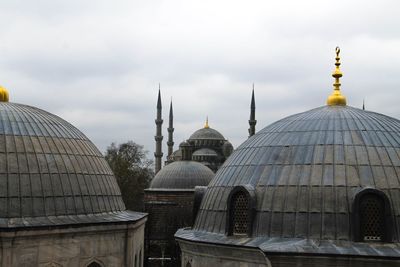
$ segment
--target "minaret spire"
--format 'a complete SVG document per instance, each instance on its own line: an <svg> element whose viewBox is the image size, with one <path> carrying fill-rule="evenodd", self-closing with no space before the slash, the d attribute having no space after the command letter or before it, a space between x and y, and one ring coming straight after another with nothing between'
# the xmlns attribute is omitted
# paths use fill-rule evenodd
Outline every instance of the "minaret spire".
<svg viewBox="0 0 400 267"><path fill-rule="evenodd" d="M332 94L328 97L327 101L327 105L332 106L338 105L345 106L346 104L346 100L345 96L342 95L340 91L340 85L341 87L340 79L343 75L340 69L340 64L341 66L340 59L340 55L339 57L340 52L340 48L336 46L336 61L335 65L336 67L331 76L335 78L335 81L333 85L334 86L334 90Z"/></svg>
<svg viewBox="0 0 400 267"><path fill-rule="evenodd" d="M167 161L171 160L170 159L171 154L172 156L174 143L173 140L173 134L174 130L173 125L173 109L172 98L171 98L169 114L169 126L167 130L168 130L168 140L167 144L168 148L168 154Z"/></svg>
<svg viewBox="0 0 400 267"><path fill-rule="evenodd" d="M161 100L160 83L159 86L158 96L157 107L157 116L155 121L156 127L156 133L155 137L156 145L156 150L154 154L155 158L155 173L159 173L157 172L161 170L161 160L163 155L162 150L162 142L163 138L162 133L162 122L163 124L162 115L162 105Z"/></svg>
<svg viewBox="0 0 400 267"><path fill-rule="evenodd" d="M251 105L250 109L251 109L249 122L250 128L248 129L249 135L249 137L253 136L255 133L255 126L257 122L257 120L255 120L255 105L254 88L254 82L253 84L253 88L252 92Z"/></svg>

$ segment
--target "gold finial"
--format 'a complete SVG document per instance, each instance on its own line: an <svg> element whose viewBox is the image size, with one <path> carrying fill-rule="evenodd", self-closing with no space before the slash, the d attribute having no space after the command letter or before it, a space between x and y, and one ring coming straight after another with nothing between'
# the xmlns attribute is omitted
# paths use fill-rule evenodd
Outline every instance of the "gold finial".
<svg viewBox="0 0 400 267"><path fill-rule="evenodd" d="M7 90L8 89L3 88L5 87L0 86L0 102L8 102L9 100L9 94Z"/></svg>
<svg viewBox="0 0 400 267"><path fill-rule="evenodd" d="M208 129L209 127L208 120L208 116L206 117L206 121L204 127L204 128Z"/></svg>
<svg viewBox="0 0 400 267"><path fill-rule="evenodd" d="M336 67L332 75L335 79L335 81L333 85L334 86L334 90L332 94L328 97L327 101L327 105L346 105L346 100L345 96L342 95L340 91L340 85L341 87L340 80L339 80L343 75L340 69L340 64L341 66L339 54L340 54L340 48L336 46L336 61L335 65Z"/></svg>

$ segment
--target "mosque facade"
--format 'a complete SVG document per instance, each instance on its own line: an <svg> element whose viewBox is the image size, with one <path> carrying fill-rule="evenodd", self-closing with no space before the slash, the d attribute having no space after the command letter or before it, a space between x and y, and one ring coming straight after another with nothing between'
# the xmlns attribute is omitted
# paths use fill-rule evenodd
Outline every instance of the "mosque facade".
<svg viewBox="0 0 400 267"><path fill-rule="evenodd" d="M144 250L144 233L147 214L130 211L125 208L117 182L111 170L103 156L91 141L79 130L64 120L43 110L30 106L9 102L8 91L0 86L0 266L9 267L37 266L56 267L60 266L69 267L143 266Z"/></svg>
<svg viewBox="0 0 400 267"><path fill-rule="evenodd" d="M262 129L239 146L218 171L201 196L201 202L193 227L179 229L175 235L181 250L181 265L186 267L215 266L260 267L315 266L364 266L400 266L400 121L385 115L348 106L346 99L340 92L340 51L337 47L335 69L332 75L335 79L333 94L327 99L327 105L284 118Z"/></svg>

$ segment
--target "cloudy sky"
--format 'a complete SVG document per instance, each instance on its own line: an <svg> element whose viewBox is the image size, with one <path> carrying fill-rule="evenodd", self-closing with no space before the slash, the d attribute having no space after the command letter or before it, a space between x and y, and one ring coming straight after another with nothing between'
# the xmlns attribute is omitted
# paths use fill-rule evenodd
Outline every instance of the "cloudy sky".
<svg viewBox="0 0 400 267"><path fill-rule="evenodd" d="M210 126L218 130L236 146L246 139L252 83L255 82L257 130L283 117L323 105L332 90L333 79L330 75L334 66L334 48L339 45L342 51L342 90L351 106L361 107L364 97L367 109L400 118L399 94L400 80L400 6L398 1L307 1L237 1L233 0L167 1L39 0L34 1L0 0L0 84L9 89L11 101L35 106L59 115L79 128L103 151L112 142L134 141L145 146L151 156L154 150L155 112L158 83L161 83L164 121L167 122L169 101L173 98L175 121L175 143L179 143L204 124L205 116L209 116ZM167 126L164 122L163 132L165 136Z"/></svg>

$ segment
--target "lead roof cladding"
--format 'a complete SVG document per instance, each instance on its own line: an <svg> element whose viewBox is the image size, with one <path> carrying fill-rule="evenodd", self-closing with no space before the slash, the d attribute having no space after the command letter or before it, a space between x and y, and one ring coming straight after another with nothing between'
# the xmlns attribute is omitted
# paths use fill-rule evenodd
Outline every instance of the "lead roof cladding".
<svg viewBox="0 0 400 267"><path fill-rule="evenodd" d="M0 107L0 227L11 227L25 224L32 225L36 222L27 222L27 218L41 218L36 224L45 224L50 223L44 217L59 216L86 215L125 211L125 206L122 200L120 190L113 174L103 156L91 141L79 130L61 118L40 109L20 104L1 102ZM120 220L116 218L107 218L102 215L100 219L93 217L92 221L111 220ZM124 217L129 220L129 213L117 215ZM80 217L84 222L91 222L86 218ZM57 223L67 223L68 219ZM76 218L71 221L78 222L80 221ZM23 217L23 222L17 219Z"/></svg>
<svg viewBox="0 0 400 267"><path fill-rule="evenodd" d="M263 129L239 146L227 160L210 183L204 197L193 230L224 234L226 230L227 200L229 194L234 187L240 185L248 185L254 188L256 203L254 220L252 226L252 237L289 238L309 238L319 240L351 240L351 215L352 201L355 195L361 188L370 187L382 190L389 198L394 219L394 242L400 241L398 234L400 219L400 121L391 117L346 106L325 106L302 113L290 116L274 123Z"/></svg>
<svg viewBox="0 0 400 267"><path fill-rule="evenodd" d="M167 165L158 172L151 182L150 189L193 189L197 186L207 186L208 184L214 176L214 173L207 167L200 163L193 161L176 161Z"/></svg>
<svg viewBox="0 0 400 267"><path fill-rule="evenodd" d="M219 140L225 140L224 136L216 130L211 128L202 128L200 129L195 131L189 138L189 140L202 140L206 139Z"/></svg>

